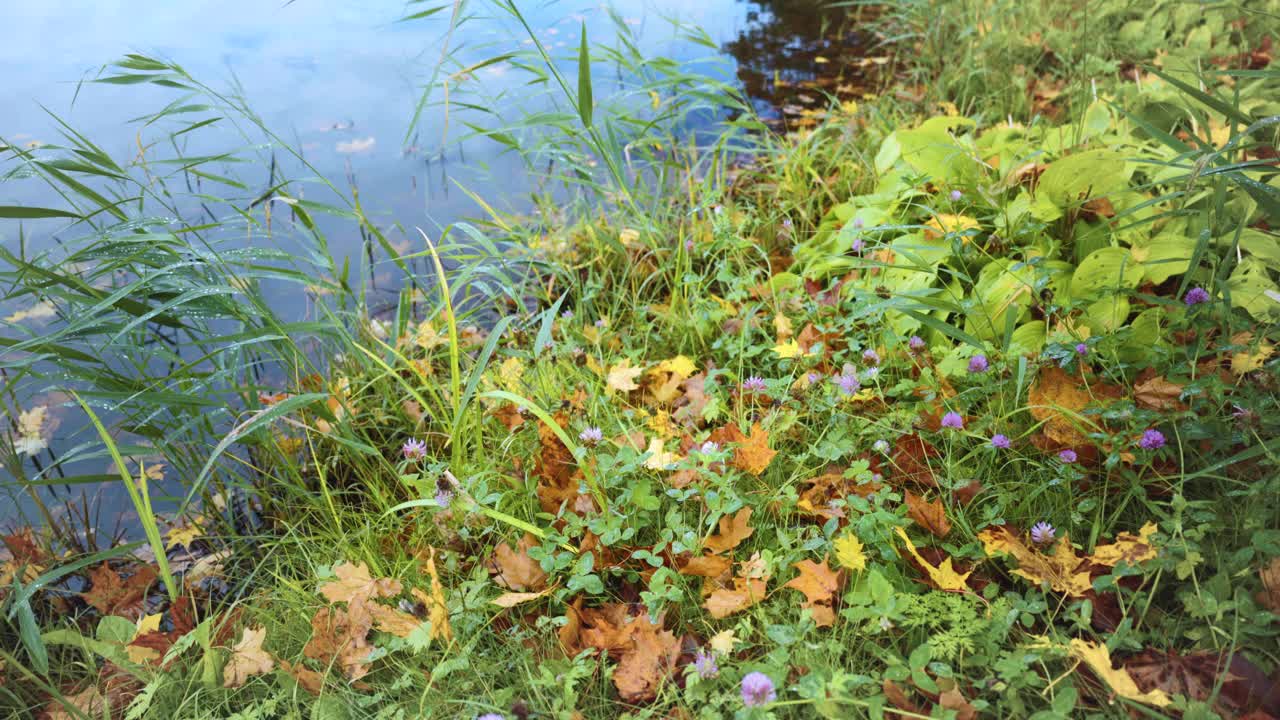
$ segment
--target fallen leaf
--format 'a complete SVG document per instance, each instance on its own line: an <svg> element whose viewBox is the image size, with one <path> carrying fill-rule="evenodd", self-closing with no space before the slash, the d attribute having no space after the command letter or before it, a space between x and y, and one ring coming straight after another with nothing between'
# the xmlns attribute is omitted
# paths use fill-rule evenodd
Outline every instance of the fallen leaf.
<svg viewBox="0 0 1280 720"><path fill-rule="evenodd" d="M265 626L257 629L244 628L241 640L233 647L231 655L223 669L224 687L235 688L243 686L249 677L270 672L274 667L274 658L261 648L266 634Z"/></svg>
<svg viewBox="0 0 1280 720"><path fill-rule="evenodd" d="M952 558L948 557L938 566L934 566L923 558L905 532L901 527L896 527L895 531L903 541L908 551L925 570L932 584L940 590L951 592L968 592L969 589L966 582L971 573L960 574L954 570Z"/></svg>
<svg viewBox="0 0 1280 720"><path fill-rule="evenodd" d="M799 590L807 597L802 607L809 609L818 627L828 627L834 624L835 618L833 607L834 596L841 584L840 574L829 567L826 557L820 564L807 559L792 565L801 573L783 586Z"/></svg>
<svg viewBox="0 0 1280 720"><path fill-rule="evenodd" d="M548 588L539 592L507 592L493 599L491 603L499 607L509 608L547 596L552 588Z"/></svg>
<svg viewBox="0 0 1280 720"><path fill-rule="evenodd" d="M56 309L53 305L46 301L39 301L34 303L29 307L15 312L4 318L5 322L16 323L28 320L38 321L44 321L57 315Z"/></svg>
<svg viewBox="0 0 1280 720"><path fill-rule="evenodd" d="M897 437L894 442L891 458L894 471L892 480L895 485L911 482L935 488L937 483L931 460L941 457L941 452L917 434L904 434Z"/></svg>
<svg viewBox="0 0 1280 720"><path fill-rule="evenodd" d="M89 572L90 588L81 595L86 601L104 615L118 615L132 619L140 618L146 595L158 577L155 569L148 565L137 566L133 573L126 577L121 575L106 562Z"/></svg>
<svg viewBox="0 0 1280 720"><path fill-rule="evenodd" d="M720 619L746 609L763 600L767 591L767 580L739 577L734 578L732 587L724 587L715 589L706 599L703 606L715 619Z"/></svg>
<svg viewBox="0 0 1280 720"><path fill-rule="evenodd" d="M735 448L731 464L735 467L758 477L767 467L777 452L769 448L768 444L769 434L757 423L752 425L751 434Z"/></svg>
<svg viewBox="0 0 1280 720"><path fill-rule="evenodd" d="M643 372L643 368L631 367L629 359L624 359L622 363L617 364L610 368L606 377L606 384L609 389L624 392L628 392L640 388L635 379Z"/></svg>
<svg viewBox="0 0 1280 720"><path fill-rule="evenodd" d="M166 549L170 549L181 546L184 550L190 550L190 546L195 540L203 535L203 529L201 526L200 519L197 518L180 527L173 527L166 534Z"/></svg>
<svg viewBox="0 0 1280 720"><path fill-rule="evenodd" d="M1155 523L1147 522L1139 531L1138 536L1124 531L1118 535L1114 543L1096 546L1089 560L1094 563L1112 567L1124 562L1132 566L1155 558L1158 552L1150 540L1157 530Z"/></svg>
<svg viewBox="0 0 1280 720"><path fill-rule="evenodd" d="M644 702L655 699L662 684L674 669L680 653L680 643L673 633L649 621L648 611L644 611L634 618L630 625L631 646L624 651L614 671L613 680L621 698L627 702Z"/></svg>
<svg viewBox="0 0 1280 720"><path fill-rule="evenodd" d="M539 563L528 555L528 550L540 544L532 534L526 534L514 549L505 543L498 544L489 565L489 569L498 585L516 591L539 591L547 586L547 575L542 569Z"/></svg>
<svg viewBox="0 0 1280 720"><path fill-rule="evenodd" d="M17 437L14 441L13 445L15 453L32 456L37 454L48 447L48 433L50 429L46 428L48 410L47 406L37 406L21 412L18 417L17 428Z"/></svg>
<svg viewBox="0 0 1280 720"><path fill-rule="evenodd" d="M946 518L944 505L939 498L931 502L927 502L921 497L907 490L903 493L908 510L908 516L924 529L939 538L945 538L952 528L950 521Z"/></svg>
<svg viewBox="0 0 1280 720"><path fill-rule="evenodd" d="M1077 638L1072 638L1068 647L1068 653L1085 663L1093 673L1105 682L1115 694L1128 699L1159 707L1167 707L1172 701L1164 691L1156 689L1146 692L1140 690L1133 679L1124 668L1117 669L1113 667L1109 651L1105 644L1098 644Z"/></svg>
<svg viewBox="0 0 1280 720"><path fill-rule="evenodd" d="M428 618L431 624L430 638L434 640L450 641L453 637L443 585L441 581L434 561L435 555L435 547L430 547L426 565L426 573L430 581L430 594L428 595L415 588L411 591L413 595L428 607Z"/></svg>
<svg viewBox="0 0 1280 720"><path fill-rule="evenodd" d="M961 233L966 231L980 228L980 223L973 218L964 215L948 214L937 214L924 223L924 235L931 239L937 239L948 233Z"/></svg>
<svg viewBox="0 0 1280 720"><path fill-rule="evenodd" d="M750 527L749 521L753 511L752 507L746 506L739 510L735 515L722 517L719 522L719 532L709 537L704 543L705 547L715 553L724 553L735 548L754 533L754 528Z"/></svg>
<svg viewBox="0 0 1280 720"><path fill-rule="evenodd" d="M708 644L714 652L722 656L727 656L731 654L735 646L739 641L736 637L733 629L727 629L719 632L708 640Z"/></svg>
<svg viewBox="0 0 1280 720"><path fill-rule="evenodd" d="M681 385L684 389L684 397L677 401L677 408L673 414L673 419L687 426L696 426L701 424L703 420L702 415L710 400L705 394L706 373L698 373L685 380Z"/></svg>
<svg viewBox="0 0 1280 720"><path fill-rule="evenodd" d="M1266 342L1262 342L1246 351L1233 352L1231 359L1231 371L1235 376L1240 377L1262 368L1265 363L1274 353L1274 347ZM1230 344L1238 346L1251 346L1253 342L1253 333L1245 331L1233 335L1230 339Z"/></svg>
<svg viewBox="0 0 1280 720"><path fill-rule="evenodd" d="M1019 567L1011 572L1036 584L1047 583L1053 590L1077 597L1082 597L1092 590L1091 577L1087 559L1076 555L1066 534L1056 541L1052 556L1030 548L1006 526L983 529L977 537L982 541L986 555L1005 554L1013 556Z"/></svg>
<svg viewBox="0 0 1280 720"><path fill-rule="evenodd" d="M866 566L866 558L863 545L854 533L850 530L834 541L833 545L837 561L842 566L856 572L864 570Z"/></svg>
<svg viewBox="0 0 1280 720"><path fill-rule="evenodd" d="M657 365L656 370L672 374L678 376L683 379L691 376L695 373L697 369L693 360L683 355L678 355L674 357L663 361Z"/></svg>
<svg viewBox="0 0 1280 720"><path fill-rule="evenodd" d="M286 661L279 661L280 668L295 679L299 685L312 694L318 696L323 689L324 681L324 676L319 673L300 664L292 664Z"/></svg>
<svg viewBox="0 0 1280 720"><path fill-rule="evenodd" d="M317 660L327 666L334 665L341 667L345 676L350 680L357 680L368 673L367 660L372 651L367 638L374 619L364 610L365 602L356 602L345 609L334 607L322 607L311 620L312 636L302 650L305 657Z"/></svg>
<svg viewBox="0 0 1280 720"><path fill-rule="evenodd" d="M1222 652L1210 651L1195 651L1183 654L1175 650L1149 649L1123 661L1123 670L1131 676L1141 692L1161 691L1170 696L1180 695L1192 701L1206 702L1214 698L1213 708L1221 717L1238 718L1273 718L1280 707L1280 690L1270 677L1237 650L1228 648ZM1249 711L1258 711L1254 716Z"/></svg>
<svg viewBox="0 0 1280 720"><path fill-rule="evenodd" d="M1185 386L1171 382L1163 377L1154 374L1150 377L1134 385L1134 393L1135 399L1139 405L1156 410L1182 410L1187 407L1179 399Z"/></svg>
<svg viewBox="0 0 1280 720"><path fill-rule="evenodd" d="M1263 589L1257 596L1258 602L1276 614L1280 614L1280 556L1272 559L1267 566L1260 568L1259 574Z"/></svg>
<svg viewBox="0 0 1280 720"><path fill-rule="evenodd" d="M692 559L679 569L679 573L683 575L717 578L728 572L732 566L732 562L729 558L722 555L704 555Z"/></svg>
<svg viewBox="0 0 1280 720"><path fill-rule="evenodd" d="M671 452L664 451L664 442L661 438L653 437L650 441L646 451L649 456L644 463L644 467L655 470L665 470L670 468L682 459L678 454Z"/></svg>
<svg viewBox="0 0 1280 720"><path fill-rule="evenodd" d="M367 599L392 597L399 594L403 588L399 581L392 579L376 579L372 578L365 563L357 565L344 561L333 568L334 574L338 579L321 584L318 588L318 592L331 602L354 602Z"/></svg>
<svg viewBox="0 0 1280 720"><path fill-rule="evenodd" d="M772 350L779 359L791 359L801 356L803 353L797 341L793 339L774 346Z"/></svg>
<svg viewBox="0 0 1280 720"><path fill-rule="evenodd" d="M1034 418L1043 423L1045 435L1056 444L1066 447L1082 446L1088 443L1086 433L1096 429L1081 413L1095 398L1088 387L1059 367L1055 365L1042 367L1028 393L1028 408Z"/></svg>

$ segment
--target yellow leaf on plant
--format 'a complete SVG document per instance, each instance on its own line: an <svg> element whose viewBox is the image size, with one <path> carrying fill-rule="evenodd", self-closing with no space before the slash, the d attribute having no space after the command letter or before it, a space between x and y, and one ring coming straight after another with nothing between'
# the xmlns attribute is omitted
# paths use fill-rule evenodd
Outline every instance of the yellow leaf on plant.
<svg viewBox="0 0 1280 720"><path fill-rule="evenodd" d="M856 571L863 571L866 566L866 558L863 544L851 530L834 541L833 546L838 563L845 568Z"/></svg>
<svg viewBox="0 0 1280 720"><path fill-rule="evenodd" d="M642 368L631 367L629 359L625 359L622 363L615 365L609 369L606 380L609 389L625 392L638 389L639 385L636 382L636 378L643 372Z"/></svg>
<svg viewBox="0 0 1280 720"><path fill-rule="evenodd" d="M926 571L934 585L941 590L952 592L968 592L967 579L972 573L961 574L955 571L952 564L952 559L949 557L936 567L923 558L902 528L898 527L896 531L905 544L907 550Z"/></svg>

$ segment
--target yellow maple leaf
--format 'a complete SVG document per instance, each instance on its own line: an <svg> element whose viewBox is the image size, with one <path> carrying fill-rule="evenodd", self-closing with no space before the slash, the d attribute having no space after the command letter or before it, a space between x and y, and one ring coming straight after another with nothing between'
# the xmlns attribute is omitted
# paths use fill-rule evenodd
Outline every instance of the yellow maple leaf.
<svg viewBox="0 0 1280 720"><path fill-rule="evenodd" d="M961 574L955 571L952 564L952 559L949 557L936 567L923 558L905 532L900 526L894 529L903 541L908 551L925 569L933 583L941 590L952 592L968 592L967 579L972 573Z"/></svg>
<svg viewBox="0 0 1280 720"><path fill-rule="evenodd" d="M693 360L683 355L679 355L663 361L658 364L654 370L674 374L686 379L696 373L697 368Z"/></svg>
<svg viewBox="0 0 1280 720"><path fill-rule="evenodd" d="M790 339L794 332L792 321L785 315L780 312L774 315L773 322L778 341L782 343Z"/></svg>
<svg viewBox="0 0 1280 720"><path fill-rule="evenodd" d="M803 354L799 343L793 339L775 346L771 349L779 358L786 359L796 358Z"/></svg>
<svg viewBox="0 0 1280 720"><path fill-rule="evenodd" d="M722 631L711 637L708 643L712 650L718 654L724 656L731 654L735 646L739 641L736 637L733 629L728 629Z"/></svg>
<svg viewBox="0 0 1280 720"><path fill-rule="evenodd" d="M1090 560L1095 563L1112 567L1122 562L1133 565L1155 558L1159 553L1150 539L1158 529L1154 523L1148 522L1139 531L1138 536L1125 532L1120 533L1114 543L1096 546Z"/></svg>
<svg viewBox="0 0 1280 720"><path fill-rule="evenodd" d="M525 369L523 362L518 357L509 357L501 363L498 373L498 379L505 389L513 392L518 390L520 381L524 373Z"/></svg>
<svg viewBox="0 0 1280 720"><path fill-rule="evenodd" d="M1259 344L1253 350L1234 353L1231 359L1231 372L1238 377L1260 369L1263 365L1274 353L1274 347L1264 342ZM1246 331L1232 336L1230 342L1234 345L1251 345L1253 338L1253 334Z"/></svg>
<svg viewBox="0 0 1280 720"><path fill-rule="evenodd" d="M863 545L853 532L849 531L834 541L833 546L838 563L842 566L851 570L860 571L866 568L866 558Z"/></svg>
<svg viewBox="0 0 1280 720"><path fill-rule="evenodd" d="M650 440L646 452L651 454L644 464L644 467L655 470L664 470L679 462L681 458L678 454L664 451L664 442L661 438L655 437Z"/></svg>
<svg viewBox="0 0 1280 720"><path fill-rule="evenodd" d="M275 659L261 647L266 633L265 626L257 629L245 628L241 639L234 647L231 656L224 667L224 687L233 688L242 686L250 676L264 674L274 669Z"/></svg>
<svg viewBox="0 0 1280 720"><path fill-rule="evenodd" d="M1069 654L1086 664L1093 673L1105 682L1120 697L1159 707L1165 707L1171 704L1170 696L1159 688L1143 693L1125 668L1113 668L1109 651L1105 644L1096 644L1074 637L1066 648ZM1041 638L1041 643L1045 645L1050 644L1047 638Z"/></svg>
<svg viewBox="0 0 1280 720"><path fill-rule="evenodd" d="M46 422L48 406L37 406L21 412L18 419L18 435L13 444L15 452L19 454L34 455L48 447Z"/></svg>
<svg viewBox="0 0 1280 720"><path fill-rule="evenodd" d="M931 239L937 239L948 233L961 233L969 230L981 228L979 222L973 218L964 215L946 214L937 214L924 223L925 235Z"/></svg>
<svg viewBox="0 0 1280 720"><path fill-rule="evenodd" d="M444 594L443 586L440 580L434 560L435 554L435 547L430 547L425 570L430 580L430 596L415 588L411 591L415 598L422 602L429 608L428 617L431 625L430 636L433 640L439 639L447 642L453 639L453 635L449 619L448 608Z"/></svg>
<svg viewBox="0 0 1280 720"><path fill-rule="evenodd" d="M186 550L190 550L190 545L199 537L203 535L203 529L201 525L202 518L198 517L191 522L181 527L173 527L166 534L166 549L171 549L175 547L180 546Z"/></svg>
<svg viewBox="0 0 1280 720"><path fill-rule="evenodd" d="M638 389L639 385L634 381L643 372L642 368L631 367L629 359L624 359L622 363L617 364L609 369L606 380L609 389L625 392Z"/></svg>

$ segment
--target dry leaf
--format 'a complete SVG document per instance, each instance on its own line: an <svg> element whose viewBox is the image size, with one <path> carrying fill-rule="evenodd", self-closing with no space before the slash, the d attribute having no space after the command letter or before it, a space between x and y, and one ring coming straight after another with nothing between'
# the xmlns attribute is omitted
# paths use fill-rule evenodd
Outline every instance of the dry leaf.
<svg viewBox="0 0 1280 720"><path fill-rule="evenodd" d="M731 588L717 588L708 596L703 605L715 619L721 619L735 613L748 608L764 599L767 591L767 580L739 577L735 577Z"/></svg>
<svg viewBox="0 0 1280 720"><path fill-rule="evenodd" d="M142 616L142 609L147 593L158 577L155 569L147 565L138 566L133 574L124 578L106 562L90 571L89 576L91 587L81 595L86 601L104 615L118 615L132 619Z"/></svg>
<svg viewBox="0 0 1280 720"><path fill-rule="evenodd" d="M606 377L606 384L609 389L623 392L627 392L640 388L635 379L643 372L643 368L631 367L629 359L624 359L622 363L617 364L610 368Z"/></svg>
<svg viewBox="0 0 1280 720"><path fill-rule="evenodd" d="M1182 410L1187 407L1179 400L1184 386L1168 381L1165 377L1154 375L1137 383L1134 388L1134 397L1139 405L1156 410Z"/></svg>
<svg viewBox="0 0 1280 720"><path fill-rule="evenodd" d="M1028 394L1028 409L1036 420L1044 423L1044 433L1056 444L1069 447L1087 444L1086 432L1093 430L1088 421L1079 414L1094 400L1087 387L1058 366L1047 366L1041 368ZM1081 425L1086 428L1083 433L1080 429Z"/></svg>
<svg viewBox="0 0 1280 720"><path fill-rule="evenodd" d="M1157 530L1155 523L1147 522L1139 531L1138 536L1125 532L1120 533L1113 544L1096 546L1089 560L1094 563L1110 567L1114 567L1122 562L1133 565L1155 558L1158 554L1157 550L1151 542L1151 538Z"/></svg>
<svg viewBox="0 0 1280 720"><path fill-rule="evenodd" d="M1268 343L1262 342L1250 351L1242 351L1234 353L1231 358L1231 372L1238 377L1260 369L1274 353L1274 347ZM1245 331L1233 335L1230 339L1230 344L1238 346L1250 346L1253 341L1253 334Z"/></svg>
<svg viewBox="0 0 1280 720"><path fill-rule="evenodd" d="M679 462L682 458L676 453L664 451L664 441L657 437L653 437L650 441L648 446L645 452L649 454L649 456L644 463L644 467L655 470L665 470Z"/></svg>
<svg viewBox="0 0 1280 720"><path fill-rule="evenodd" d="M952 528L951 524L945 515L945 509L940 499L936 499L931 502L927 502L920 496L916 495L908 490L904 495L908 510L908 516L924 529L939 538L945 538Z"/></svg>
<svg viewBox="0 0 1280 720"><path fill-rule="evenodd" d="M223 670L224 687L234 688L243 686L249 677L270 672L274 667L274 658L261 648L266 634L265 626L256 630L244 628L241 640L234 646L231 655Z"/></svg>
<svg viewBox="0 0 1280 720"><path fill-rule="evenodd" d="M323 689L324 677L318 672L310 669L300 664L295 665L285 661L280 661L280 668L295 679L299 685L312 694L318 696Z"/></svg>
<svg viewBox="0 0 1280 720"><path fill-rule="evenodd" d="M664 680L675 668L680 652L680 643L673 633L650 622L647 611L634 618L630 624L631 647L625 650L614 671L613 680L621 698L627 702L644 702L654 699Z"/></svg>
<svg viewBox="0 0 1280 720"><path fill-rule="evenodd" d="M430 580L430 596L415 588L412 593L419 601L424 603L428 609L428 618L431 624L430 638L434 640L450 641L453 637L443 585L441 581L434 560L436 548L432 547L429 551L426 566L426 573Z"/></svg>
<svg viewBox="0 0 1280 720"><path fill-rule="evenodd" d="M709 537L704 543L705 547L715 553L724 553L736 547L742 542L753 534L755 528L749 527L749 521L754 509L748 506L739 510L735 515L722 517L719 522L719 532Z"/></svg>
<svg viewBox="0 0 1280 720"><path fill-rule="evenodd" d="M1171 702L1169 696L1162 690L1154 689L1145 693L1139 690L1134 680L1124 668L1113 668L1109 651L1105 644L1097 644L1073 637L1068 647L1068 653L1086 664L1092 672L1106 683L1114 693L1122 697L1158 707L1167 707Z"/></svg>
<svg viewBox="0 0 1280 720"><path fill-rule="evenodd" d="M402 638L406 638L420 627L421 621L414 615L370 601L361 600L360 604L363 610L369 614L374 629L392 634Z"/></svg>
<svg viewBox="0 0 1280 720"><path fill-rule="evenodd" d="M1267 566L1260 568L1259 575L1264 590L1257 595L1258 602L1276 614L1280 614L1280 556L1272 559Z"/></svg>
<svg viewBox="0 0 1280 720"><path fill-rule="evenodd" d="M21 412L18 419L17 426L18 435L13 444L14 450L17 454L35 455L48 447L48 441L46 423L48 412L47 406L37 406Z"/></svg>
<svg viewBox="0 0 1280 720"><path fill-rule="evenodd" d="M366 563L354 565L345 561L332 568L338 579L321 584L317 591L331 602L345 602L352 603L364 599L392 597L399 594L403 588L399 581L392 579L375 579L370 576Z"/></svg>
<svg viewBox="0 0 1280 720"><path fill-rule="evenodd" d="M679 569L679 573L684 575L717 578L725 574L731 569L732 563L729 558L721 555L704 555L692 559Z"/></svg>
<svg viewBox="0 0 1280 720"><path fill-rule="evenodd" d="M1072 548L1069 539L1066 535L1056 541L1053 554L1049 555L1028 547L1021 539L1005 526L984 529L978 537L983 543L985 552L989 556L999 553L1013 555L1019 567L1011 572L1036 584L1047 583L1053 590L1077 597L1082 597L1092 589L1088 560L1078 556Z"/></svg>
<svg viewBox="0 0 1280 720"><path fill-rule="evenodd" d="M682 355L678 355L674 357L659 363L655 369L659 371L672 374L681 378L687 378L693 375L697 369L694 361L687 357Z"/></svg>
<svg viewBox="0 0 1280 720"><path fill-rule="evenodd" d="M710 638L708 644L714 652L722 656L727 656L731 654L735 645L739 642L733 629L727 629L719 632Z"/></svg>
<svg viewBox="0 0 1280 720"><path fill-rule="evenodd" d="M366 662L371 651L367 638L373 622L372 617L364 610L366 603L359 602L349 605L347 610L334 607L321 608L312 619L312 636L302 651L305 656L319 661L327 666L338 665L349 680L356 680L368 673Z"/></svg>
<svg viewBox="0 0 1280 720"><path fill-rule="evenodd" d="M544 597L549 594L551 587L539 592L507 592L493 599L491 603L497 606L505 608L509 608Z"/></svg>
<svg viewBox="0 0 1280 720"><path fill-rule="evenodd" d="M709 402L709 398L705 394L706 373L698 373L685 380L681 385L684 389L684 397L677 401L678 406L672 416L674 420L688 426L696 426L702 423L702 414Z"/></svg>
<svg viewBox="0 0 1280 720"><path fill-rule="evenodd" d="M965 592L969 590L966 581L972 573L959 574L953 567L952 558L948 557L938 566L934 566L923 558L902 528L894 528L903 541L908 551L913 557L925 570L932 584L940 590L952 592Z"/></svg>
<svg viewBox="0 0 1280 720"><path fill-rule="evenodd" d="M536 560L529 557L528 550L539 543L532 534L526 534L515 549L503 542L496 547L494 555L489 564L489 569L498 585L516 591L537 591L546 587L547 575Z"/></svg>
<svg viewBox="0 0 1280 720"><path fill-rule="evenodd" d="M834 596L841 584L840 573L830 568L826 557L820 564L807 559L792 565L801 573L783 586L799 590L807 597L802 607L809 609L818 627L828 627L834 624L835 618L833 607Z"/></svg>

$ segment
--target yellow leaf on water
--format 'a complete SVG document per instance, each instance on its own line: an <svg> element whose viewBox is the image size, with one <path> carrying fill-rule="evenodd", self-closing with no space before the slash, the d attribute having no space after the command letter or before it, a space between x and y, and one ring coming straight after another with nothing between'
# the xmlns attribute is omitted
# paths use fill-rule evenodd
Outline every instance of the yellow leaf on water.
<svg viewBox="0 0 1280 720"><path fill-rule="evenodd" d="M47 430L47 406L37 406L21 412L18 419L18 436L14 442L14 450L19 454L34 455L48 447L46 434Z"/></svg>
<svg viewBox="0 0 1280 720"><path fill-rule="evenodd" d="M56 310L53 305L45 301L41 301L34 304L30 307L16 312L4 318L5 322L15 323L27 320L42 321L56 316Z"/></svg>
<svg viewBox="0 0 1280 720"><path fill-rule="evenodd" d="M967 579L972 573L961 574L955 571L952 564L952 559L949 557L938 566L934 566L923 558L902 528L894 528L903 541L908 551L920 565L924 567L932 582L941 590L953 592L968 592Z"/></svg>
<svg viewBox="0 0 1280 720"><path fill-rule="evenodd" d="M198 521L194 521L182 527L175 527L169 530L166 534L166 549L171 549L180 546L189 551L191 543L199 537L203 535L203 530Z"/></svg>
<svg viewBox="0 0 1280 720"><path fill-rule="evenodd" d="M845 568L856 571L860 571L866 568L866 558L863 544L851 530L834 541L833 546L838 563Z"/></svg>

